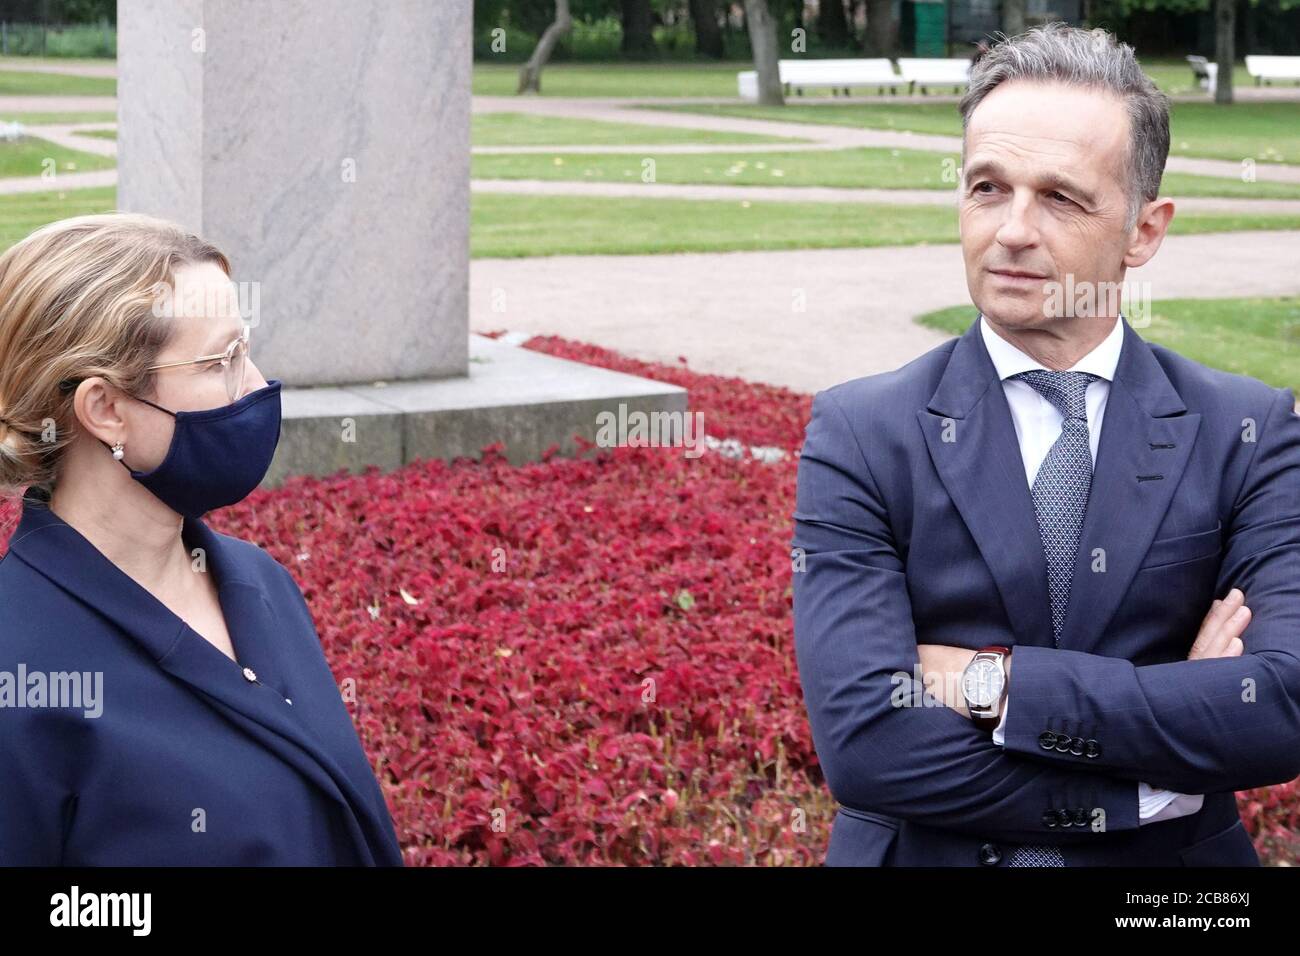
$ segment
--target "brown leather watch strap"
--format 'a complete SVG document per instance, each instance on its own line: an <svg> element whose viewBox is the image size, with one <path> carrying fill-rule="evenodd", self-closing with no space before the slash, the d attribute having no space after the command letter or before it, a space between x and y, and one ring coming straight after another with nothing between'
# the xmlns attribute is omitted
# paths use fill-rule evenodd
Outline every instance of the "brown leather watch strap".
<svg viewBox="0 0 1300 956"><path fill-rule="evenodd" d="M1001 719L1001 705L1006 699L1007 691L1005 659L1011 652L1009 647L997 645L990 645L979 649L976 653L1000 653L1003 658L1003 665L1004 683L1002 693L999 699L998 713L994 715L983 715L971 714L971 719L975 726L986 732L991 734Z"/></svg>

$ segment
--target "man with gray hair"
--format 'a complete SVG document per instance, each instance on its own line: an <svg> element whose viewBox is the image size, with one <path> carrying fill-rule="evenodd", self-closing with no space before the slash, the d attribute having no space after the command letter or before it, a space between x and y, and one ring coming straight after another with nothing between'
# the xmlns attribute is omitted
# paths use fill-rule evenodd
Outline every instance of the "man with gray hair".
<svg viewBox="0 0 1300 956"><path fill-rule="evenodd" d="M968 289L980 314L967 331L893 372L848 381L816 394L798 471L793 586L796 655L814 742L829 788L839 803L826 862L831 865L1089 866L1102 865L1259 865L1233 791L1286 782L1300 775L1300 421L1292 392L1201 365L1137 336L1110 291L1157 252L1175 208L1157 195L1169 146L1168 101L1142 72L1131 49L1106 34L1053 23L996 44L974 67L964 99L959 224Z"/></svg>

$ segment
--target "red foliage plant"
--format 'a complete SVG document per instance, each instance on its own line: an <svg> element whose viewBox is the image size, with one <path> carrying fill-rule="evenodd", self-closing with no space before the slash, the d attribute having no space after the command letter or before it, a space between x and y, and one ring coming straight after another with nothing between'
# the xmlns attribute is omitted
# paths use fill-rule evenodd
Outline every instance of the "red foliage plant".
<svg viewBox="0 0 1300 956"><path fill-rule="evenodd" d="M335 678L356 688L350 710L388 800L408 865L817 864L824 854L835 806L817 763L801 696L792 643L790 542L797 458L769 464L708 453L692 460L674 448L595 448L583 442L579 452L513 468L494 445L479 460L419 461L392 472L292 478L207 518L215 529L256 542L289 568L304 591ZM783 389L646 362L558 338L537 338L529 348L685 386L712 436L798 450L811 398ZM1296 860L1297 799L1293 784L1240 794L1244 817L1262 852Z"/></svg>

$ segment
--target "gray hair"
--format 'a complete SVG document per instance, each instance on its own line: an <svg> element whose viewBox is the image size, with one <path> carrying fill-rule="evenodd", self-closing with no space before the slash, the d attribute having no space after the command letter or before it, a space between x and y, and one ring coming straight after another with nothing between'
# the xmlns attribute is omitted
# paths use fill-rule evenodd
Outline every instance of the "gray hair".
<svg viewBox="0 0 1300 956"><path fill-rule="evenodd" d="M1111 92L1124 100L1130 120L1130 147L1126 165L1129 203L1126 229L1134 227L1141 204L1157 198L1170 143L1169 122L1169 98L1156 87L1139 66L1133 48L1102 29L1086 30L1055 21L1000 41L971 67L969 88L959 103L963 134L963 166L965 134L973 110L997 85L1018 78L1092 87Z"/></svg>

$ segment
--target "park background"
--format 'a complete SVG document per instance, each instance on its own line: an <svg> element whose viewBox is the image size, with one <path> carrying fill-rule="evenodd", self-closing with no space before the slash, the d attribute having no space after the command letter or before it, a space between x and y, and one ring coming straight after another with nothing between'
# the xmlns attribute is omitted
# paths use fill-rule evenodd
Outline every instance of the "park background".
<svg viewBox="0 0 1300 956"><path fill-rule="evenodd" d="M951 184L941 173L957 156L960 128L953 92L789 91L780 104L747 103L737 96L737 72L753 68L745 4L689 0L571 0L571 21L540 71L539 93L518 94L522 69L557 16L553 0L481 0L474 4L469 317L471 332L540 352L684 387L707 423L711 452L696 460L645 447L593 448L513 464L493 445L480 455L324 476L296 476L212 517L216 529L257 541L294 573L310 605L332 667L368 690L349 706L388 799L408 864L819 864L835 810L812 746L793 659L789 555L795 472L812 392L847 379L896 367L966 328L976 313L965 294ZM1300 84L1256 85L1241 59L1249 53L1300 54L1300 5L1182 0L992 3L767 0L777 36L805 35L802 57L965 56L1010 14L1026 27L1050 19L1107 27L1136 48L1147 74L1174 99L1170 159L1162 191L1179 205L1166 245L1142 274L1158 295L1142 335L1202 362L1289 388L1300 384ZM0 3L0 249L56 218L116 209L116 4L110 0L17 0ZM1300 860L1300 796L1294 783L1239 793L1241 814L1266 864L1289 866ZM1224 7L1231 7L1231 102L1219 102L1197 82L1185 56L1220 56ZM493 294L498 288L524 290L504 312ZM508 574L492 567L502 549L512 555Z"/></svg>

